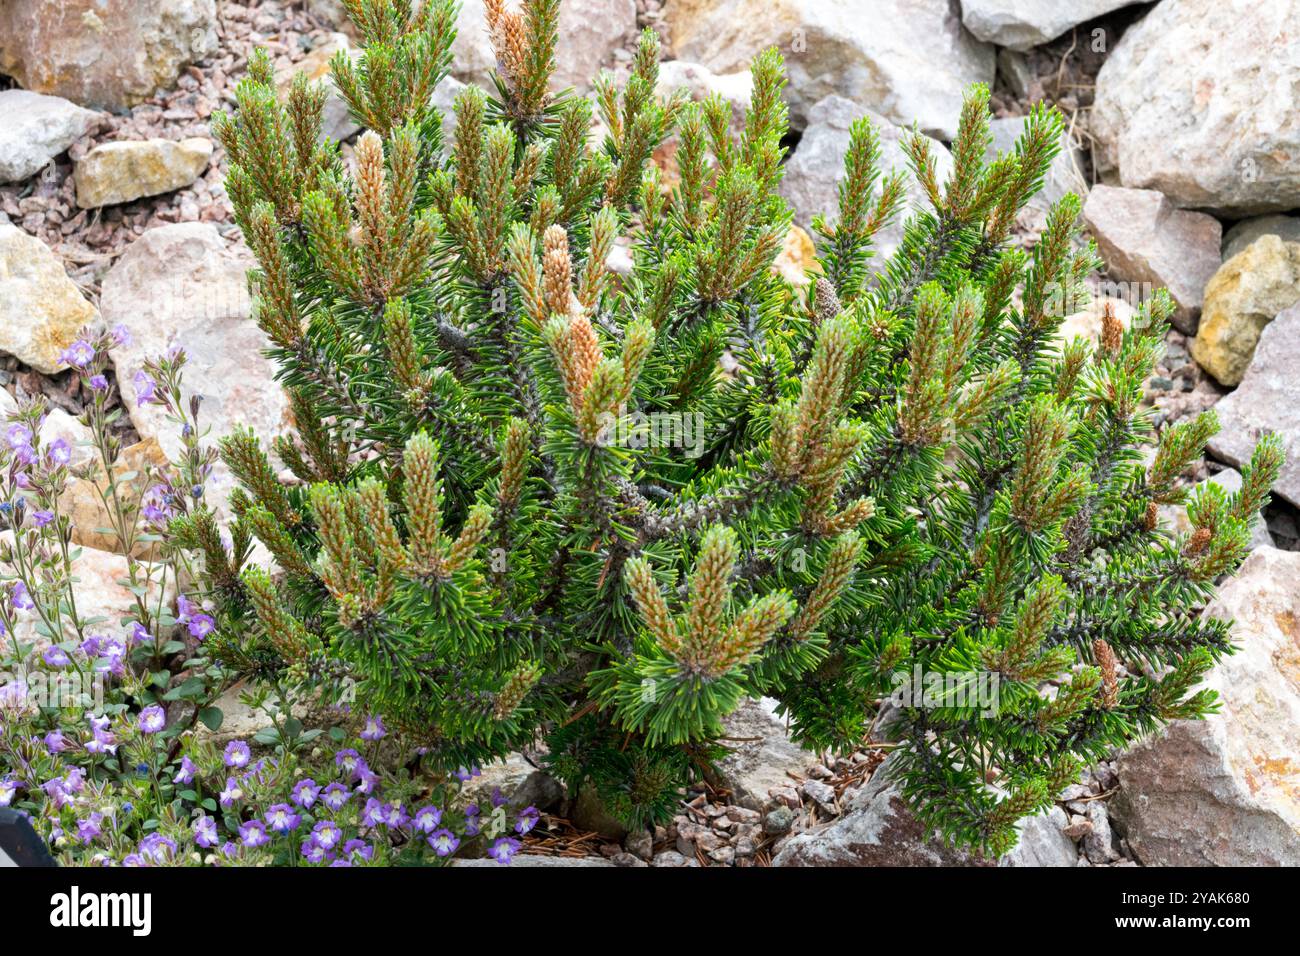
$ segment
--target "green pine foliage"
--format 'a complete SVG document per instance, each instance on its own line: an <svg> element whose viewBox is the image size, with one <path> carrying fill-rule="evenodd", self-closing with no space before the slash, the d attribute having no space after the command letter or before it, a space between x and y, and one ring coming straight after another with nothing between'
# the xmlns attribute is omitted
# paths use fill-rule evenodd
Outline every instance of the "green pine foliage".
<svg viewBox="0 0 1300 956"><path fill-rule="evenodd" d="M276 560L271 574L209 545L223 600L215 653L249 674L377 713L422 745L427 768L449 770L544 741L554 771L638 826L671 816L681 786L718 756L723 719L744 696L772 695L809 748L854 748L874 733L893 742L900 785L924 821L954 841L1000 854L1015 842L1015 821L1045 806L1085 765L1168 720L1207 713L1213 695L1190 688L1230 646L1227 625L1197 615L1216 579L1236 568L1282 456L1276 441L1262 442L1235 495L1207 485L1187 506L1195 531L1179 538L1158 527L1157 507L1182 501L1178 479L1216 428L1212 414L1165 430L1154 456L1152 415L1140 403L1172 305L1159 294L1127 329L1108 314L1100 345L1055 342L1062 317L1083 307L1095 251L1078 241L1078 198L1061 200L1031 254L1007 244L1016 213L1037 190L1058 147L1061 117L1038 107L1014 151L987 164L988 90L967 93L950 176L940 183L928 139L914 132L906 148L928 208L905 211L901 175L880 170L878 136L867 119L854 124L834 222L818 220L819 276L805 294L771 269L792 219L778 192L787 129L782 58L772 49L753 61L754 95L739 138L723 100L657 96L657 38L647 31L625 86L601 77L593 100L551 91L558 0L486 4L499 66L494 90L461 93L449 142L429 95L448 69L455 13L451 1L347 0L366 46L360 61L334 63L335 82L366 131L348 160L319 134L324 93L301 80L277 103L269 60L258 55L218 133L232 161L227 188L258 261L256 314L293 405L296 433L266 446L248 432L225 437L221 455L244 486L233 498L238 539L255 538ZM900 680L923 674L996 683L996 708L960 698L889 701ZM903 247L873 276L871 239L885 223L909 215ZM677 137L680 182L666 190L649 156L670 135ZM632 240L633 271L615 276L606 263L619 236ZM595 110L605 135L589 143Z"/></svg>

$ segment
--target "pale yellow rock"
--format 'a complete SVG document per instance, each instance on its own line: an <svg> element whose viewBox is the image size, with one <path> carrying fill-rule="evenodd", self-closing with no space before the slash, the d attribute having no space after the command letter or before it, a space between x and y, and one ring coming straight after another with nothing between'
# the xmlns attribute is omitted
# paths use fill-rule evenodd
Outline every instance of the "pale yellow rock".
<svg viewBox="0 0 1300 956"><path fill-rule="evenodd" d="M59 355L76 339L82 327L99 323L99 313L68 277L62 264L44 243L10 224L0 223L0 351L14 356L42 373L51 374L64 367Z"/></svg>
<svg viewBox="0 0 1300 956"><path fill-rule="evenodd" d="M74 174L77 190L77 204L82 208L96 208L124 203L140 198L171 192L191 184L202 174L212 156L213 144L209 140L197 137L178 141L157 139L108 143L95 148L76 164Z"/></svg>
<svg viewBox="0 0 1300 956"><path fill-rule="evenodd" d="M74 543L108 552L122 553L123 549L121 540L116 533L110 533L113 523L110 512L104 501L104 495L108 494L108 484L102 465L96 460L93 466L93 480L86 478L73 478L59 500L60 512L71 520L71 538ZM118 498L124 505L138 505L142 495L155 481L149 466L160 469L168 462L156 439L148 438L121 451L113 465ZM154 544L137 542L131 552L138 558L149 557Z"/></svg>
<svg viewBox="0 0 1300 956"><path fill-rule="evenodd" d="M1191 352L1196 361L1222 384L1232 386L1240 383L1253 357L1262 330L1281 312L1300 300L1300 242L1285 242L1276 235L1264 235L1222 265L1206 287L1204 308L1197 336L1191 343Z"/></svg>
<svg viewBox="0 0 1300 956"><path fill-rule="evenodd" d="M1104 309L1108 303L1113 310L1114 314L1127 331L1137 310L1124 299L1098 297L1093 299L1086 309L1066 317L1062 322L1055 336L1055 340L1059 347L1076 338L1084 338L1094 345L1099 343L1102 329Z"/></svg>
<svg viewBox="0 0 1300 956"><path fill-rule="evenodd" d="M809 273L820 273L820 266L816 260L816 250L813 240L806 231L797 226L791 226L781 250L773 262L771 271L782 276L794 286L801 289L809 284L811 280Z"/></svg>

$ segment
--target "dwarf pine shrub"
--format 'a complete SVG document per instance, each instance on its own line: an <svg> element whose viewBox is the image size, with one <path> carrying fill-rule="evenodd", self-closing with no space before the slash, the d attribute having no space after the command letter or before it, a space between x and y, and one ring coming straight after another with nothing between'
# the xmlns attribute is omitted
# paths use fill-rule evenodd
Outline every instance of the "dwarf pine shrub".
<svg viewBox="0 0 1300 956"><path fill-rule="evenodd" d="M724 100L657 96L657 38L647 30L625 85L600 76L592 99L551 91L559 0L486 4L498 64L492 91L469 87L456 98L450 140L430 96L448 71L456 11L449 0L347 0L366 50L333 62L334 84L366 131L349 156L319 135L326 91L300 77L279 103L268 58L258 55L217 133L231 160L228 191L257 260L255 313L292 402L294 431L267 444L247 431L223 439L221 456L243 485L233 498L236 541L255 538L276 560L270 573L206 536L206 572L221 602L210 652L239 673L373 712L421 746L423 767L446 772L542 742L551 768L573 788L588 787L632 826L671 816L681 787L721 752L722 720L747 695L777 698L796 738L812 748L855 748L871 735L889 742L901 788L923 820L952 840L999 854L1014 843L1016 821L1046 806L1086 765L1168 720L1206 714L1214 695L1191 688L1230 644L1227 625L1197 615L1216 578L1235 569L1282 457L1277 442L1263 441L1234 495L1209 484L1187 504L1193 532L1175 537L1160 527L1158 509L1186 497L1177 480L1216 428L1212 413L1165 429L1152 459L1153 417L1140 403L1172 305L1156 295L1127 329L1107 311L1100 343L1055 341L1062 317L1084 308L1096 253L1078 240L1078 198L1060 201L1031 253L1008 244L1016 213L1038 189L1057 149L1063 121L1052 108L1035 108L1014 151L989 162L988 91L976 85L966 95L950 175L941 183L929 140L914 131L904 145L929 208L905 211L902 175L881 171L878 135L867 119L854 123L834 220L817 220L818 264L804 290L772 270L792 217L778 193L787 127L782 60L773 49L753 61L754 93L738 137ZM872 236L908 213L902 248L873 270ZM679 180L670 186L649 158L672 135ZM610 254L621 237L631 241L631 271L612 273ZM970 688L995 687L993 707Z"/></svg>

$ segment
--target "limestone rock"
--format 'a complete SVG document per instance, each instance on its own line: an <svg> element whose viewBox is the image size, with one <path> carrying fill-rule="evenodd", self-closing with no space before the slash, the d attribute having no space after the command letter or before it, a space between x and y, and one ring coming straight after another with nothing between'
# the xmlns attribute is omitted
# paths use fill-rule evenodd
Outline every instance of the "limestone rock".
<svg viewBox="0 0 1300 956"><path fill-rule="evenodd" d="M160 89L171 89L182 67L215 53L218 47L216 0L39 0L6 0L0 7L0 72L11 75L27 90L58 95L83 105L104 109L123 109L150 98Z"/></svg>
<svg viewBox="0 0 1300 956"><path fill-rule="evenodd" d="M1300 242L1285 243L1275 235L1265 235L1221 266L1206 287L1203 313L1197 337L1192 341L1191 352L1196 361L1222 384L1230 386L1240 383L1255 353L1261 332L1282 311L1300 300Z"/></svg>
<svg viewBox="0 0 1300 956"><path fill-rule="evenodd" d="M138 402L131 381L147 360L181 347L187 355L183 386L186 392L203 396L200 423L209 428L212 442L242 424L251 427L266 445L287 427L287 403L282 390L273 378L273 365L261 354L270 341L250 318L250 299L244 274L253 262L245 249L229 250L214 226L204 223L185 223L149 229L126 250L104 279L100 306L109 325L123 324L131 331L131 343L111 349L128 414L142 438L155 437L171 459L181 451L180 435L160 406ZM208 503L220 509L231 479L223 464L216 464L208 489Z"/></svg>
<svg viewBox="0 0 1300 956"><path fill-rule="evenodd" d="M1226 231L1223 238L1223 260L1226 261L1247 248L1257 239L1265 235L1276 235L1285 242L1300 242L1300 216L1276 215L1267 215L1239 221Z"/></svg>
<svg viewBox="0 0 1300 956"><path fill-rule="evenodd" d="M205 169L213 152L213 143L206 138L196 137L177 142L163 139L112 142L96 147L75 165L77 205L86 209L125 203L139 198L171 192L193 183Z"/></svg>
<svg viewBox="0 0 1300 956"><path fill-rule="evenodd" d="M880 166L883 174L893 170L904 171L906 176L906 198L904 207L894 221L876 233L872 266L879 270L901 243L905 221L913 210L928 204L925 194L908 169L901 143L907 131L879 115L863 109L841 96L832 95L813 106L809 114L809 124L786 168L780 191L795 210L795 223L809 229L813 216L823 214L831 225L836 221L838 186L844 175L844 156L850 141L849 127L859 117L866 116L875 126L880 142ZM939 180L944 181L952 169L951 155L941 142L931 141Z"/></svg>
<svg viewBox="0 0 1300 956"><path fill-rule="evenodd" d="M1239 387L1216 405L1221 425L1220 432L1209 441L1209 450L1215 456L1240 468L1248 461L1259 438L1267 432L1278 433L1288 453L1273 493L1300 508L1300 374L1300 303L1281 313L1263 332L1253 360Z"/></svg>
<svg viewBox="0 0 1300 956"><path fill-rule="evenodd" d="M781 275L795 287L801 289L811 283L810 274L820 271L820 267L816 260L816 250L812 238L798 226L792 225L786 236L783 246L772 264L772 271Z"/></svg>
<svg viewBox="0 0 1300 956"><path fill-rule="evenodd" d="M1075 26L1130 4L1137 0L962 0L962 19L965 26L977 39L1021 51L1049 42Z"/></svg>
<svg viewBox="0 0 1300 956"><path fill-rule="evenodd" d="M1148 865L1243 866L1300 865L1300 659L1300 554L1264 547L1250 554L1237 576L1228 581L1205 613L1235 620L1234 639L1241 650L1219 662L1204 686L1220 691L1223 709L1201 721L1179 721L1119 757L1120 791L1111 804L1112 815L1139 860Z"/></svg>
<svg viewBox="0 0 1300 956"><path fill-rule="evenodd" d="M811 757L790 739L783 723L773 714L773 702L746 700L723 721L727 736L737 739L728 743L731 752L718 763L722 783L733 791L735 802L754 810L762 810L770 789L793 785L791 774L801 775Z"/></svg>
<svg viewBox="0 0 1300 956"><path fill-rule="evenodd" d="M51 374L64 367L59 355L74 341L83 326L98 324L98 313L68 277L61 263L44 243L10 224L0 222L0 352L6 352L43 373Z"/></svg>
<svg viewBox="0 0 1300 956"><path fill-rule="evenodd" d="M950 846L936 836L927 836L922 825L908 809L890 776L888 758L862 788L850 799L843 816L825 825L788 838L773 859L773 866L993 866L993 861ZM1018 845L996 864L1000 866L1075 866L1078 854L1072 841L1062 832L1068 821L1058 806L1021 823Z"/></svg>
<svg viewBox="0 0 1300 956"><path fill-rule="evenodd" d="M794 128L803 129L812 106L833 92L905 126L917 121L923 131L949 141L955 133L964 89L972 82L992 83L995 66L994 47L976 41L961 24L958 0L876 0L867 16L857 0L774 0L746 5L741 15L732 0L669 0L664 10L674 53L722 73L746 69L756 53L775 44L785 57L790 79L786 92Z"/></svg>
<svg viewBox="0 0 1300 956"><path fill-rule="evenodd" d="M1127 283L1140 283L1147 299L1146 287L1167 288L1178 307L1173 324L1185 333L1194 334L1208 284L1220 266L1221 226L1215 218L1201 213L1176 209L1160 192L1098 185L1089 193L1082 214L1097 241L1100 252L1112 277Z"/></svg>
<svg viewBox="0 0 1300 956"><path fill-rule="evenodd" d="M1102 170L1116 170L1122 186L1157 189L1180 206L1202 207L1239 216L1300 207L1300 48L1295 39L1295 24L1300 21L1300 0L1259 3L1254 0L1164 0L1124 33L1098 74L1091 129L1098 142L1097 160Z"/></svg>
<svg viewBox="0 0 1300 956"><path fill-rule="evenodd" d="M61 98L17 89L0 91L0 184L21 181L33 176L87 132L96 119L96 114Z"/></svg>

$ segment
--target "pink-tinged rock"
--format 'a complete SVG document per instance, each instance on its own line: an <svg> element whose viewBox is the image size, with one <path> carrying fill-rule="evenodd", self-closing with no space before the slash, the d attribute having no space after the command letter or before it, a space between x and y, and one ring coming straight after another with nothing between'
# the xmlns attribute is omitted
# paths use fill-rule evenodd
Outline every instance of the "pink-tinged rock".
<svg viewBox="0 0 1300 956"><path fill-rule="evenodd" d="M0 71L12 76L27 90L61 96L85 106L103 109L121 109L151 98L157 91L171 89L183 67L218 50L216 0L5 0L0 5Z"/></svg>
<svg viewBox="0 0 1300 956"><path fill-rule="evenodd" d="M1221 264L1222 227L1218 220L1206 214L1178 209L1162 194L1153 190L1123 188L1099 185L1089 191L1082 216L1098 242L1098 248L1112 278L1128 283L1167 289L1178 307L1174 319L1175 326L1187 334L1195 334L1207 285Z"/></svg>
<svg viewBox="0 0 1300 956"><path fill-rule="evenodd" d="M1251 554L1235 577L1227 582L1205 614L1235 621L1234 641L1241 649L1219 662L1204 686L1219 692L1223 709L1201 721L1177 721L1119 758L1120 791L1112 802L1112 814L1137 858L1146 865L1195 866L1300 866L1300 586L1300 553L1262 547Z"/></svg>
<svg viewBox="0 0 1300 956"><path fill-rule="evenodd" d="M1209 449L1213 455L1239 468L1248 462L1258 440L1267 432L1280 436L1288 457L1274 486L1274 494L1300 508L1300 303L1282 312L1263 329L1252 360L1239 387L1215 406L1221 425L1220 432L1210 440ZM1300 594L1300 578L1294 586Z"/></svg>

